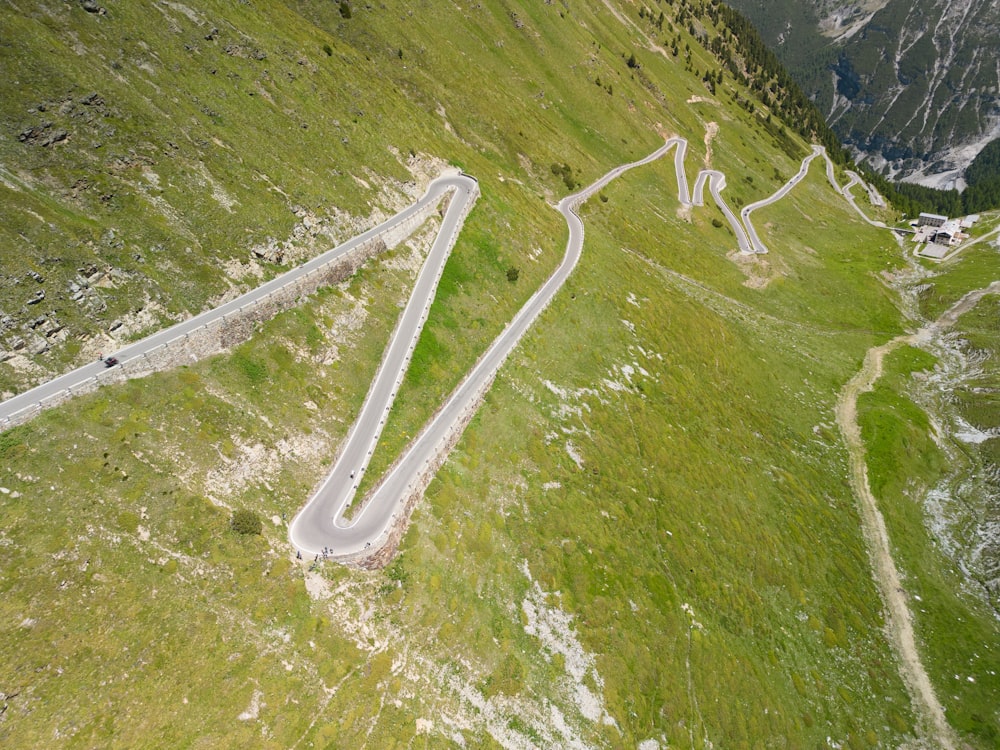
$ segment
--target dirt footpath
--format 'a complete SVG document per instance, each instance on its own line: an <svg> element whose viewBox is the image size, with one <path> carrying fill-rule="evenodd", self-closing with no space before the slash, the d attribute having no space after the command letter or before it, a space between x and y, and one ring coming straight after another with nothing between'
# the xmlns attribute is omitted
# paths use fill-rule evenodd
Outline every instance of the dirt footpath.
<svg viewBox="0 0 1000 750"><path fill-rule="evenodd" d="M898 337L867 352L862 369L842 390L836 409L836 419L849 451L852 487L859 501L862 522L875 580L885 606L887 632L898 657L900 672L907 686L915 710L923 720L924 739L945 750L955 750L960 744L952 728L948 724L943 710L920 659L916 644L906 593L901 585L898 571L892 557L885 523L869 485L864 447L857 419L857 400L861 394L870 390L881 375L885 356L897 347L910 344L919 345L929 340L932 335L953 325L961 315L971 309L987 294L1000 294L1000 282L995 282L988 287L969 293L936 321L922 328L916 333Z"/></svg>

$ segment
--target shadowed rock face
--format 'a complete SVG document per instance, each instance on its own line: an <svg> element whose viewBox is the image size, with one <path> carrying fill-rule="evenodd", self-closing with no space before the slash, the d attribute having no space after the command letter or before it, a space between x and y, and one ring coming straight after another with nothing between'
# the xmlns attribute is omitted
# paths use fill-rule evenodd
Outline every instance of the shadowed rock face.
<svg viewBox="0 0 1000 750"><path fill-rule="evenodd" d="M868 2L829 0L762 2L758 0L733 0L732 4L754 22L847 145L873 166L903 179L943 188L964 187L962 172L989 141L1000 136L1000 89L996 62L1000 48L1000 6L992 0L872 0Z"/></svg>

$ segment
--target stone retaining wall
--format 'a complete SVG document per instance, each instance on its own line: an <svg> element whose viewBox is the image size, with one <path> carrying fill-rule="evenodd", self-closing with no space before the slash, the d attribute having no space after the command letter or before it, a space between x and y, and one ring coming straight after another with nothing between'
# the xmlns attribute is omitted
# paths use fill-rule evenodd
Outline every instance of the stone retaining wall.
<svg viewBox="0 0 1000 750"><path fill-rule="evenodd" d="M350 277L367 261L385 251L395 247L411 235L434 214L443 215L453 195L449 192L441 203L430 204L406 219L387 227L381 232L340 257L331 260L300 278L290 281L266 296L176 338L141 355L122 360L119 365L108 369L82 383L55 394L0 421L0 431L28 422L43 410L57 406L75 396L95 391L102 386L193 363L249 340L260 322L269 320L278 314L299 305L318 289L336 284ZM475 201L470 201L465 215Z"/></svg>

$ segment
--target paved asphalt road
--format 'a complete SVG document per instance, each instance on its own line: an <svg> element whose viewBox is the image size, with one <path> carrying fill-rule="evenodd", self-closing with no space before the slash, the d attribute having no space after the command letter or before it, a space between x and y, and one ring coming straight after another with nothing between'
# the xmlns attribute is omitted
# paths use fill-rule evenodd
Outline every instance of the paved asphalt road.
<svg viewBox="0 0 1000 750"><path fill-rule="evenodd" d="M721 191L726 185L725 175L721 172L714 170L701 170L697 176L694 188L694 205L704 206L703 194L705 182L708 183L710 192L716 204L726 217L736 237L740 252L746 254L752 254L756 251L752 247L746 231L740 220L725 202L721 195Z"/></svg>
<svg viewBox="0 0 1000 750"><path fill-rule="evenodd" d="M290 524L289 537L293 545L302 552L314 554L330 549L337 556L348 556L362 552L392 526L396 509L394 501L401 499L408 479L430 453L410 451L358 516L349 525L339 520L353 499L358 485L367 468L425 322L447 259L461 226L464 215L477 194L475 181L468 176L452 177L447 183L455 192L438 233L391 339L358 418L353 426L333 467L321 486Z"/></svg>
<svg viewBox="0 0 1000 750"><path fill-rule="evenodd" d="M584 234L583 225L575 211L576 207L625 171L660 158L681 139L673 139L641 161L615 168L587 188L562 200L557 207L568 223L569 235L563 260L542 287L528 300L373 492L360 512L348 522L341 516L354 497L356 487L373 449L395 393L395 384L387 401L384 394L377 397L373 386L345 447L323 485L291 523L288 537L295 547L309 556L325 552L336 559L351 559L370 554L383 545L403 512L406 500L461 425L463 416L479 402L506 358L562 286L580 259ZM399 325L389 349L405 339L411 352L419 332ZM399 384L406 370L388 366L388 354L377 377ZM429 307L430 299L414 292L409 305ZM440 268L428 271L432 262L430 258L422 273L440 274ZM448 213L460 203L457 195Z"/></svg>
<svg viewBox="0 0 1000 750"><path fill-rule="evenodd" d="M813 145L811 154L804 159L797 174L795 175L777 191L769 197L746 206L741 211L741 215L753 252L760 254L767 253L767 249L759 238L749 216L754 210L771 204L783 197L804 178L812 160L825 152L822 146Z"/></svg>
<svg viewBox="0 0 1000 750"><path fill-rule="evenodd" d="M798 174L771 197L742 209L743 224L720 197L726 181L722 172L702 170L696 179L693 205L684 169L687 141L676 136L642 160L613 169L587 188L562 200L557 207L568 223L568 239L563 260L542 287L528 300L384 478L352 520L343 518L369 463L427 317L443 268L472 201L479 195L475 179L457 174L435 179L421 199L382 224L307 263L230 302L112 353L122 364L226 316L323 266L384 230L401 223L450 190L454 192L436 238L394 332L361 411L325 481L289 525L289 539L296 548L309 555L324 553L338 559L356 559L375 552L384 544L404 511L404 504L437 462L487 391L500 366L568 278L580 258L585 233L576 208L624 171L652 162L676 147L674 159L679 201L685 206L702 205L705 183L734 230L742 253L767 252L749 221L749 212L780 199L805 175L810 161L824 151L818 147L805 159ZM0 404L0 429L9 416L102 375L106 366L96 361Z"/></svg>
<svg viewBox="0 0 1000 750"><path fill-rule="evenodd" d="M857 185L861 185L868 193L870 203L875 206L884 206L884 202L872 186L868 185L858 174L852 171L847 171L850 180L838 190L864 221L873 226L880 228L888 228L884 222L870 219L858 205L854 197L851 192L851 188ZM827 163L828 173L832 171L832 162L827 156ZM831 176L831 184L837 185Z"/></svg>
<svg viewBox="0 0 1000 750"><path fill-rule="evenodd" d="M447 190L466 188L471 178L459 176L446 176L432 182L424 196L415 203L376 227L249 292L219 307L196 316L127 346L115 352L105 352L105 356L114 356L123 364L156 348L223 318L285 286L343 255L382 231L403 222L429 204L438 201ZM11 416L40 403L67 390L72 390L96 378L100 379L107 369L102 362L95 361L54 379L31 390L0 403L0 430Z"/></svg>
<svg viewBox="0 0 1000 750"><path fill-rule="evenodd" d="M652 162L676 147L675 172L681 204L691 205L684 168L687 140L675 136L642 160L613 169L586 189L562 199L557 207L567 221L569 235L563 260L542 287L528 300L368 498L364 507L350 521L344 518L372 454L419 335L452 242L441 240L459 231L450 215L459 213L469 194L460 188L447 213L444 226L430 254L362 410L337 461L321 487L290 524L289 539L296 548L308 555L325 554L336 559L359 559L380 549L404 514L406 502L444 452L470 410L474 410L506 358L569 277L581 255L585 229L575 209L625 171ZM704 170L698 174L695 193L700 203L705 182L736 232L741 252L754 253L753 245L738 218L723 201L720 192L725 186L725 177L718 171ZM805 175L809 162L823 151L814 148L814 153L804 161L800 172L771 197L755 204L751 208L764 206L781 198ZM758 252L767 252L757 239Z"/></svg>

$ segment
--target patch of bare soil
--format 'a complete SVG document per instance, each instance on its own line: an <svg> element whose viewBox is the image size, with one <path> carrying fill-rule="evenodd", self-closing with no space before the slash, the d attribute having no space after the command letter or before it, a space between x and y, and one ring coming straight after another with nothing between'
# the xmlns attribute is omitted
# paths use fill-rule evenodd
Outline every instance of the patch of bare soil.
<svg viewBox="0 0 1000 750"><path fill-rule="evenodd" d="M742 253L738 250L732 250L727 254L727 258L734 263L745 276L744 286L754 289L764 289L773 281L785 275L781 269L774 263L765 256L757 254L749 255Z"/></svg>
<svg viewBox="0 0 1000 750"><path fill-rule="evenodd" d="M706 147L706 154L704 160L704 165L706 169L710 168L713 153L712 150L712 142L719 133L719 126L715 121L706 123L706 130L704 138L704 142Z"/></svg>

